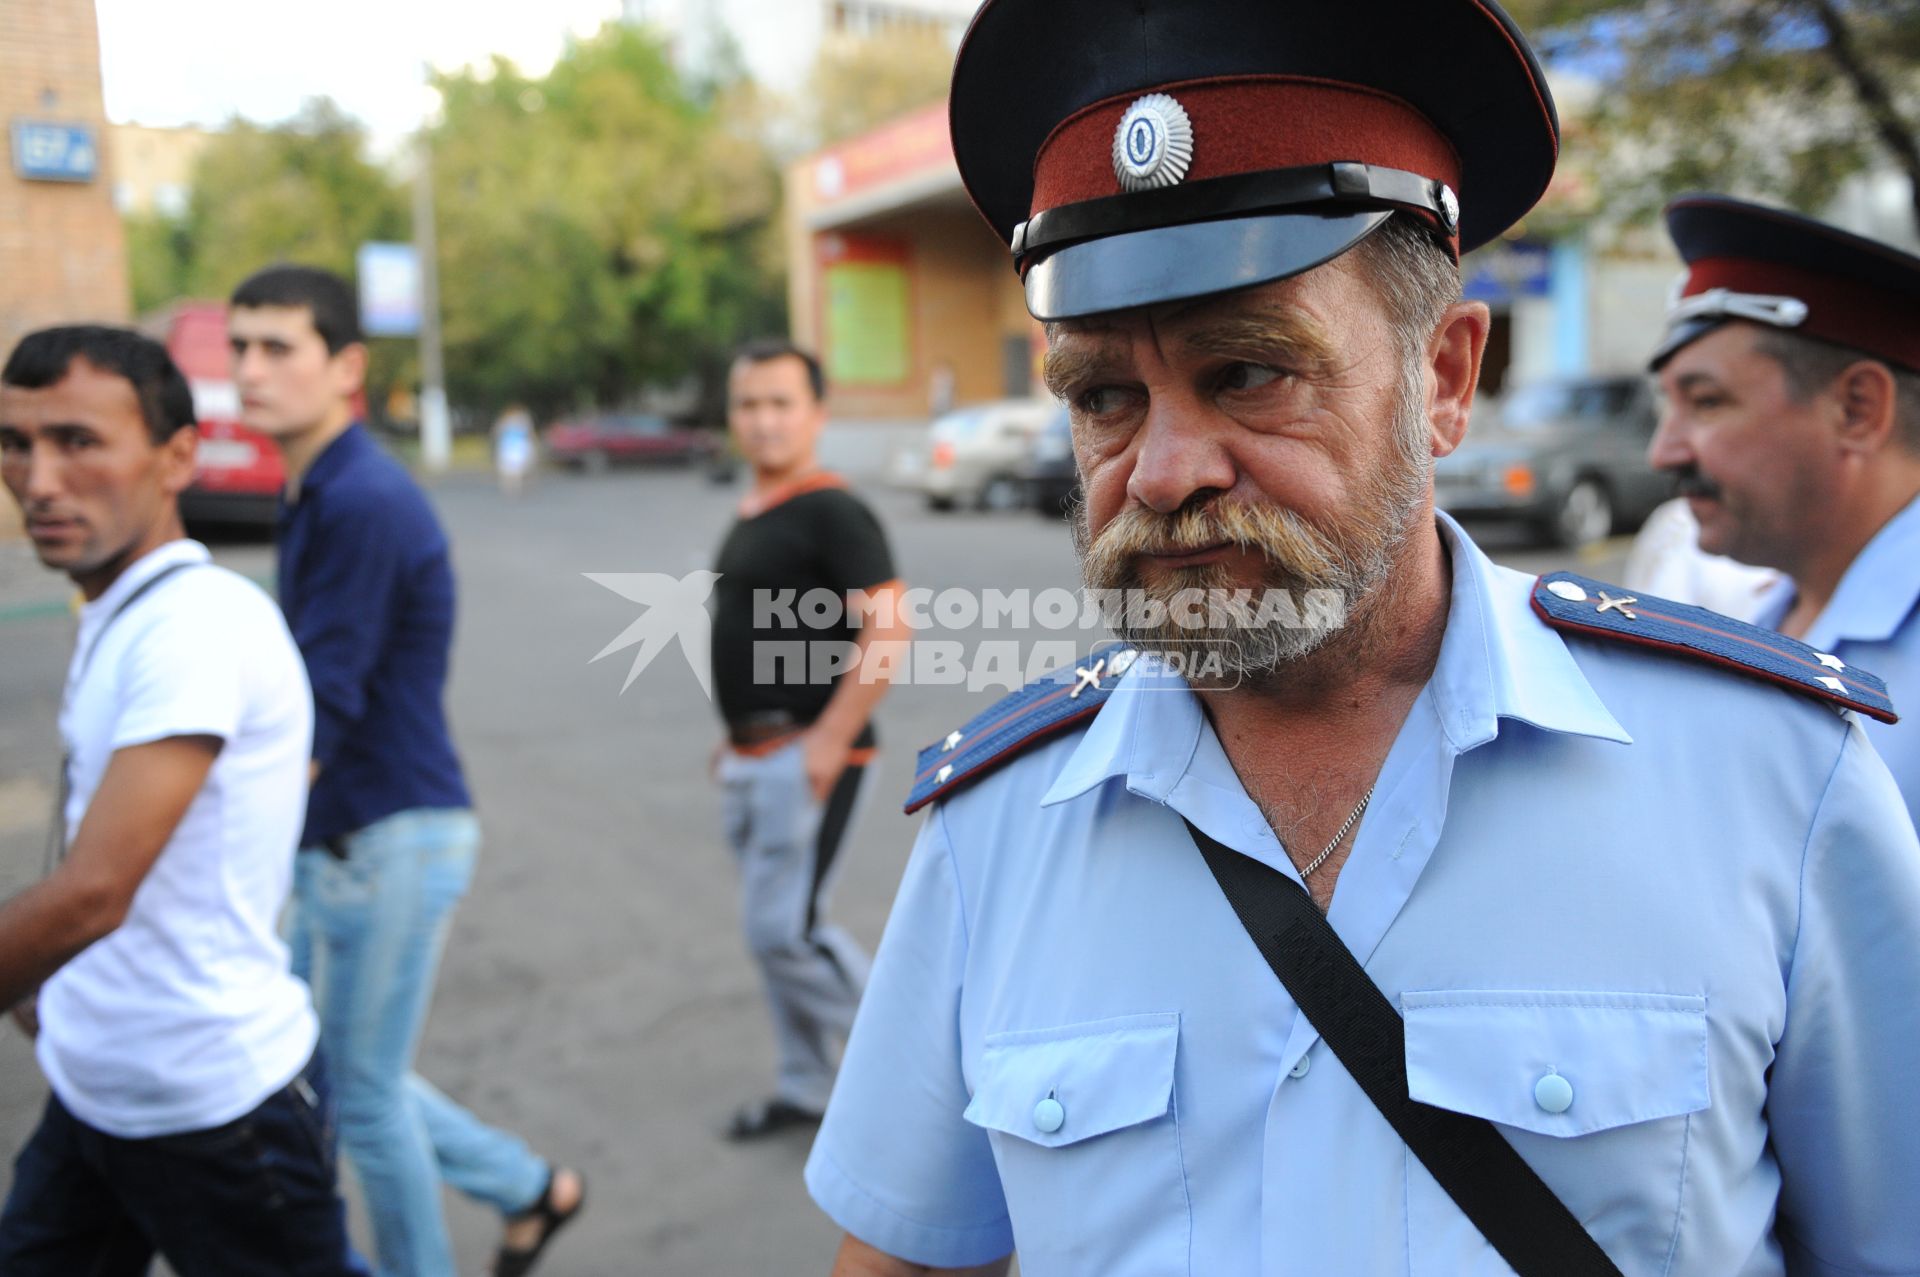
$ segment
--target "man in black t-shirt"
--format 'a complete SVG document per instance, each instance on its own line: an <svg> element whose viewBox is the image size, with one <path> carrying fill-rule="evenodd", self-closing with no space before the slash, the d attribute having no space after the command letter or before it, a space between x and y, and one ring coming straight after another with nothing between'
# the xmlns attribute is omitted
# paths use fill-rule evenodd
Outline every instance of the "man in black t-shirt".
<svg viewBox="0 0 1920 1277"><path fill-rule="evenodd" d="M736 444L753 471L753 484L720 550L711 633L715 695L728 734L714 769L723 786L726 832L741 870L743 929L764 981L776 1037L778 1076L772 1097L741 1107L727 1129L730 1139L750 1139L819 1120L831 1090L830 1038L849 1032L871 959L851 936L824 918L838 848L852 821L876 745L870 715L887 686L874 644L904 638L897 580L883 531L871 510L817 463L816 446L826 416L823 373L813 356L787 343L758 343L741 350L729 377L729 421Z"/></svg>

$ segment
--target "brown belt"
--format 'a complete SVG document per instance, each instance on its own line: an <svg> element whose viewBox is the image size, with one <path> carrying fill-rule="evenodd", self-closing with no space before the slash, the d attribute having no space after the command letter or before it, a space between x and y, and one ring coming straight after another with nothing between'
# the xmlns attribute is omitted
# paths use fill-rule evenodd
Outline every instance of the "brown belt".
<svg viewBox="0 0 1920 1277"><path fill-rule="evenodd" d="M788 739L803 731L806 725L789 714L777 713L747 719L730 721L727 726L729 742L742 749L768 745Z"/></svg>

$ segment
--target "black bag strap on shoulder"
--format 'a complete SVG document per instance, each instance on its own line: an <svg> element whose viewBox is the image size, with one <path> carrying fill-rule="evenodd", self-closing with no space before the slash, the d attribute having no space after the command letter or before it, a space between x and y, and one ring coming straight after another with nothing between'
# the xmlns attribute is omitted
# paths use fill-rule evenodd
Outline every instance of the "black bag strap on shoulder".
<svg viewBox="0 0 1920 1277"><path fill-rule="evenodd" d="M80 660L74 682L76 686L83 680L95 654L113 625L142 598L171 576L199 565L194 562L178 562L162 568L131 591L114 609L100 626L87 650Z"/></svg>
<svg viewBox="0 0 1920 1277"><path fill-rule="evenodd" d="M90 669L93 657L114 624L142 598L168 578L197 565L193 562L179 562L164 567L131 591L113 610L95 633L93 641L80 657L70 682L77 689ZM66 839L65 812L71 793L71 758L63 753L58 788L44 856L43 875L49 874L65 853Z"/></svg>
<svg viewBox="0 0 1920 1277"><path fill-rule="evenodd" d="M1224 846L1188 822L1187 828L1248 934L1310 1023L1391 1126L1502 1259L1522 1277L1621 1277L1620 1271L1564 1205L1489 1121L1414 1101L1408 1095L1404 1022L1299 883L1266 865Z"/></svg>

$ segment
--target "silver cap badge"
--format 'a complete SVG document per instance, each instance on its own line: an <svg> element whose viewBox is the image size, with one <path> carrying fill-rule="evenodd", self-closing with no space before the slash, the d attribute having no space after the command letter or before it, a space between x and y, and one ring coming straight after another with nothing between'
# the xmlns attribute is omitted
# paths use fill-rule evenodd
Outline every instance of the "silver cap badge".
<svg viewBox="0 0 1920 1277"><path fill-rule="evenodd" d="M1170 95L1155 93L1138 98L1126 111L1116 131L1112 151L1115 174L1123 190L1133 192L1174 185L1185 177L1193 157L1193 128L1186 110Z"/></svg>

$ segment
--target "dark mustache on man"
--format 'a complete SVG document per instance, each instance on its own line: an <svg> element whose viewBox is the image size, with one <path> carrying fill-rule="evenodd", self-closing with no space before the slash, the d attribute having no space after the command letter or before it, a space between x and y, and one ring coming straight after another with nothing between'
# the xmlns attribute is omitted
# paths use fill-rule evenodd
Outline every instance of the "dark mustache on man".
<svg viewBox="0 0 1920 1277"><path fill-rule="evenodd" d="M1689 465L1669 470L1673 486L1673 494L1678 497L1697 497L1717 499L1720 495L1720 487L1702 474L1696 465Z"/></svg>

